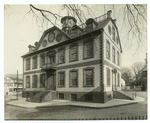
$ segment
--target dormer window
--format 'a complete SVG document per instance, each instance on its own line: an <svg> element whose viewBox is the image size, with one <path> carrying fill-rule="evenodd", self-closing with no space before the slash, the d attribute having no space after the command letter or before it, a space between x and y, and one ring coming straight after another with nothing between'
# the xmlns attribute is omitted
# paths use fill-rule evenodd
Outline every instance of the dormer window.
<svg viewBox="0 0 150 123"><path fill-rule="evenodd" d="M86 22L86 30L87 32L93 30L98 24L93 18L89 18Z"/></svg>
<svg viewBox="0 0 150 123"><path fill-rule="evenodd" d="M116 28L112 27L112 38L115 42L115 29Z"/></svg>
<svg viewBox="0 0 150 123"><path fill-rule="evenodd" d="M45 63L45 54L43 52L40 56L40 67L42 67Z"/></svg>
<svg viewBox="0 0 150 123"><path fill-rule="evenodd" d="M71 30L71 36L78 36L82 31L82 30L79 26L75 25L74 25Z"/></svg>
<svg viewBox="0 0 150 123"><path fill-rule="evenodd" d="M33 69L37 69L37 56L34 56L33 59Z"/></svg>
<svg viewBox="0 0 150 123"><path fill-rule="evenodd" d="M30 70L30 58L27 58L26 61L26 70Z"/></svg>

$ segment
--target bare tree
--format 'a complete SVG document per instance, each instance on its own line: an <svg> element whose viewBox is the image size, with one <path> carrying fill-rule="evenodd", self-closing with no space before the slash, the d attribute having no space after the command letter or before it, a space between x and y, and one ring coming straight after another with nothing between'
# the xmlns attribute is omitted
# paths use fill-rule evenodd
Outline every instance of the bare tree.
<svg viewBox="0 0 150 123"><path fill-rule="evenodd" d="M112 8L114 17L117 19L121 18L121 21L123 22L118 22L123 26L122 28L126 27L127 30L122 39L125 43L124 44L124 48L128 43L131 47L133 45L130 43L136 43L137 46L144 46L144 42L143 37L146 37L146 35L143 35L146 33L147 21L147 5L145 4L123 4L119 5L115 4L107 4L103 5L101 4L97 4L96 7L101 8L102 11L107 12L104 10L108 10ZM65 15L62 15L61 13L62 11L66 11L66 14L74 17L78 20L78 24L83 24L87 18L87 15L90 15L91 17L95 17L95 15L92 9L92 7L90 7L90 4L63 4L59 5L58 10L59 8L59 13L56 13L50 9L48 9L52 6L51 4L49 8L45 8L37 5L30 4L29 6L29 10L24 17L29 14L31 13L36 22L42 26L50 24L54 25L59 26L61 18ZM136 40L136 42L133 42L133 40ZM6 6L7 8L10 7L6 5Z"/></svg>
<svg viewBox="0 0 150 123"><path fill-rule="evenodd" d="M140 86L141 83L141 81L142 77L141 79L142 72L141 71L144 67L144 63L142 62L135 62L132 66L132 68L134 75L136 83L138 83Z"/></svg>
<svg viewBox="0 0 150 123"><path fill-rule="evenodd" d="M131 69L127 67L123 67L121 70L122 75L121 76L124 81L125 81L126 85L130 85L132 81L132 77L133 79L132 74L132 73Z"/></svg>
<svg viewBox="0 0 150 123"><path fill-rule="evenodd" d="M143 25L144 27L146 23L147 25L147 5L145 4L125 4L119 9L123 9L123 13L119 13L122 14L123 14L123 23L124 23L129 27L128 30L123 39L126 38L129 42L129 40L131 41L134 39L136 39L138 46L141 45L143 45L143 39L142 41L143 33ZM84 4L78 5L80 4L63 4L60 9L60 11L65 10L66 10L67 14L72 16L78 19L80 23L84 23L84 22L86 18L85 13L87 13L92 16L94 16L94 12L92 10L88 5ZM32 12L33 16L37 19L38 17L36 13L36 12L40 12L43 18L44 18L42 22L42 23L47 22L49 22L54 25L57 23L54 23L58 20L60 21L60 17L62 17L61 15L48 10L41 9L37 7L34 5L30 4L29 7L30 7L30 11L28 12ZM118 6L117 4L107 5L108 4L104 5L104 10L105 12L105 8L112 8L116 13L116 7ZM52 19L49 18L49 14L55 21L55 22L52 22ZM115 17L116 17L115 13L114 16ZM113 7L110 7L111 6Z"/></svg>

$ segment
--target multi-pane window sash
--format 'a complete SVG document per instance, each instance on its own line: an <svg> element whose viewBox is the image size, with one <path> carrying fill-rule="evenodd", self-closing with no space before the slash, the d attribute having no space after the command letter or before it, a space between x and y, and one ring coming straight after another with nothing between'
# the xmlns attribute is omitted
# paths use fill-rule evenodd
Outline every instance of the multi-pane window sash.
<svg viewBox="0 0 150 123"><path fill-rule="evenodd" d="M69 82L70 86L71 87L77 87L78 85L78 71L76 70L72 70L74 71L70 71L70 84Z"/></svg>
<svg viewBox="0 0 150 123"><path fill-rule="evenodd" d="M30 76L26 76L26 88L30 88Z"/></svg>
<svg viewBox="0 0 150 123"><path fill-rule="evenodd" d="M118 66L120 61L119 60L119 52L117 52L117 64Z"/></svg>
<svg viewBox="0 0 150 123"><path fill-rule="evenodd" d="M118 72L118 87L120 87L120 74Z"/></svg>
<svg viewBox="0 0 150 123"><path fill-rule="evenodd" d="M107 68L107 86L110 86L110 70L111 69Z"/></svg>
<svg viewBox="0 0 150 123"><path fill-rule="evenodd" d="M59 49L58 54L58 63L61 63L59 64L64 63L65 63L65 48L61 48L63 49Z"/></svg>
<svg viewBox="0 0 150 123"><path fill-rule="evenodd" d="M41 74L40 77L40 88L44 88L45 86L45 81L46 80L45 76L46 78L45 74Z"/></svg>
<svg viewBox="0 0 150 123"><path fill-rule="evenodd" d="M113 46L112 51L112 60L115 64L115 48Z"/></svg>
<svg viewBox="0 0 150 123"><path fill-rule="evenodd" d="M37 67L37 56L33 57L33 69L36 69Z"/></svg>
<svg viewBox="0 0 150 123"><path fill-rule="evenodd" d="M32 89L33 88L37 88L37 75L33 75Z"/></svg>
<svg viewBox="0 0 150 123"><path fill-rule="evenodd" d="M116 28L112 27L112 38L115 42L115 29Z"/></svg>
<svg viewBox="0 0 150 123"><path fill-rule="evenodd" d="M26 70L30 70L30 58L29 58L27 59L26 60Z"/></svg>
<svg viewBox="0 0 150 123"><path fill-rule="evenodd" d="M70 48L70 54L69 59L70 57L70 62L73 61L77 61L78 59L78 45L76 43L75 45L71 45Z"/></svg>
<svg viewBox="0 0 150 123"><path fill-rule="evenodd" d="M59 72L58 75L59 73L59 78L58 87L65 87L65 72Z"/></svg>
<svg viewBox="0 0 150 123"><path fill-rule="evenodd" d="M110 45L109 41L107 41L106 48L106 58L110 59Z"/></svg>
<svg viewBox="0 0 150 123"><path fill-rule="evenodd" d="M93 86L94 85L93 78L93 69L84 69L84 86Z"/></svg>
<svg viewBox="0 0 150 123"><path fill-rule="evenodd" d="M45 54L43 54L39 57L41 57L40 66L42 67L45 63Z"/></svg>
<svg viewBox="0 0 150 123"><path fill-rule="evenodd" d="M84 49L83 53L83 57L84 59L89 58L93 58L93 41L86 41L88 42L84 42L83 45L83 49Z"/></svg>

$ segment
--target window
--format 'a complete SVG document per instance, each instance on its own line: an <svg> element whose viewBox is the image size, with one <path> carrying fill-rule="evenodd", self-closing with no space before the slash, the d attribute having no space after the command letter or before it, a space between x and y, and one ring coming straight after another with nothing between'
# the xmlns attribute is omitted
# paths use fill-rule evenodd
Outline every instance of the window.
<svg viewBox="0 0 150 123"><path fill-rule="evenodd" d="M65 63L65 48L62 48L58 50L58 63L61 63L59 64L64 63Z"/></svg>
<svg viewBox="0 0 150 123"><path fill-rule="evenodd" d="M30 70L30 58L29 58L27 59L26 60L26 70Z"/></svg>
<svg viewBox="0 0 150 123"><path fill-rule="evenodd" d="M107 68L107 86L110 86L110 70L111 69Z"/></svg>
<svg viewBox="0 0 150 123"><path fill-rule="evenodd" d="M112 27L112 38L115 42L115 29L116 28Z"/></svg>
<svg viewBox="0 0 150 123"><path fill-rule="evenodd" d="M64 94L60 93L59 94L59 99L64 99Z"/></svg>
<svg viewBox="0 0 150 123"><path fill-rule="evenodd" d="M118 67L120 64L119 63L120 61L119 58L120 60L119 56L120 58L119 53L117 50L117 63Z"/></svg>
<svg viewBox="0 0 150 123"><path fill-rule="evenodd" d="M72 87L77 87L78 85L78 70L71 70L70 73L70 81L69 86Z"/></svg>
<svg viewBox="0 0 150 123"><path fill-rule="evenodd" d="M74 29L73 33L75 37L76 36L78 35L78 29Z"/></svg>
<svg viewBox="0 0 150 123"><path fill-rule="evenodd" d="M40 88L44 88L45 86L45 76L46 78L45 74L41 74L40 77Z"/></svg>
<svg viewBox="0 0 150 123"><path fill-rule="evenodd" d="M9 88L9 92L13 92L13 88Z"/></svg>
<svg viewBox="0 0 150 123"><path fill-rule="evenodd" d="M26 88L30 88L30 76L26 76Z"/></svg>
<svg viewBox="0 0 150 123"><path fill-rule="evenodd" d="M112 51L112 60L115 64L115 48L113 46Z"/></svg>
<svg viewBox="0 0 150 123"><path fill-rule="evenodd" d="M71 94L71 100L74 100L72 101L77 100L77 94Z"/></svg>
<svg viewBox="0 0 150 123"><path fill-rule="evenodd" d="M89 69L91 68L88 68L84 69L84 86L94 86L93 77L93 68Z"/></svg>
<svg viewBox="0 0 150 123"><path fill-rule="evenodd" d="M78 44L75 44L70 46L70 51L69 53L70 57L69 55L70 60L69 58L70 63L72 61L77 61L78 59Z"/></svg>
<svg viewBox="0 0 150 123"><path fill-rule="evenodd" d="M36 69L37 67L37 56L34 56L33 59L33 69Z"/></svg>
<svg viewBox="0 0 150 123"><path fill-rule="evenodd" d="M118 87L120 87L120 74L118 72Z"/></svg>
<svg viewBox="0 0 150 123"><path fill-rule="evenodd" d="M118 45L119 42L119 38L120 37L116 36L116 41Z"/></svg>
<svg viewBox="0 0 150 123"><path fill-rule="evenodd" d="M93 23L89 23L88 25L87 23L86 30L86 31L90 31L93 30Z"/></svg>
<svg viewBox="0 0 150 123"><path fill-rule="evenodd" d="M37 75L33 75L32 89L33 88L37 88Z"/></svg>
<svg viewBox="0 0 150 123"><path fill-rule="evenodd" d="M107 39L106 50L106 58L110 59L110 44L108 40Z"/></svg>
<svg viewBox="0 0 150 123"><path fill-rule="evenodd" d="M85 95L85 101L91 102L92 100L92 95Z"/></svg>
<svg viewBox="0 0 150 123"><path fill-rule="evenodd" d="M110 36L111 34L111 28L109 24L108 28Z"/></svg>
<svg viewBox="0 0 150 123"><path fill-rule="evenodd" d="M65 87L65 73L66 72L62 71L58 73L59 76L58 87Z"/></svg>
<svg viewBox="0 0 150 123"><path fill-rule="evenodd" d="M40 57L40 67L42 67L45 63L45 54L41 54Z"/></svg>
<svg viewBox="0 0 150 123"><path fill-rule="evenodd" d="M93 41L87 41L83 43L83 57L84 59L89 58L93 58Z"/></svg>

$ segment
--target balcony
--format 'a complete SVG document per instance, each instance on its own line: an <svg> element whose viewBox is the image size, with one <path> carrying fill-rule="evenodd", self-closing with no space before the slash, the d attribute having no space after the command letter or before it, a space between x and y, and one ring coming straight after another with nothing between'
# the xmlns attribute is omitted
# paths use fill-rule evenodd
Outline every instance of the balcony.
<svg viewBox="0 0 150 123"><path fill-rule="evenodd" d="M42 66L42 70L56 70L56 63L47 63L43 65Z"/></svg>

